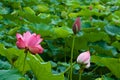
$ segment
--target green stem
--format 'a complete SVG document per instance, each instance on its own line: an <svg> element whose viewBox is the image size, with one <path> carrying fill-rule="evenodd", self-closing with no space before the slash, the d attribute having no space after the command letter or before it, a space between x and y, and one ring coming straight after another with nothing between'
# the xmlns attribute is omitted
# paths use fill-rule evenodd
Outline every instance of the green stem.
<svg viewBox="0 0 120 80"><path fill-rule="evenodd" d="M71 68L70 73L70 80L72 80L72 70L73 66L72 68L73 59L73 55L74 45L75 39L75 35L73 35L73 39L71 52L71 57L70 64Z"/></svg>
<svg viewBox="0 0 120 80"><path fill-rule="evenodd" d="M70 65L63 73L64 75L74 64L76 64L76 62L74 62L71 67Z"/></svg>
<svg viewBox="0 0 120 80"><path fill-rule="evenodd" d="M66 51L65 53L65 63L66 61Z"/></svg>
<svg viewBox="0 0 120 80"><path fill-rule="evenodd" d="M66 63L66 43L65 41L64 50L64 52L65 56L64 54L65 59L64 57ZM66 37L65 40L66 42Z"/></svg>
<svg viewBox="0 0 120 80"><path fill-rule="evenodd" d="M79 80L82 80L81 77L84 70L84 67L82 67L79 72Z"/></svg>
<svg viewBox="0 0 120 80"><path fill-rule="evenodd" d="M91 72L92 73L98 68L100 67L98 66L94 68Z"/></svg>
<svg viewBox="0 0 120 80"><path fill-rule="evenodd" d="M26 59L28 53L26 51L25 54L23 65L23 70L22 71L24 75L24 71Z"/></svg>

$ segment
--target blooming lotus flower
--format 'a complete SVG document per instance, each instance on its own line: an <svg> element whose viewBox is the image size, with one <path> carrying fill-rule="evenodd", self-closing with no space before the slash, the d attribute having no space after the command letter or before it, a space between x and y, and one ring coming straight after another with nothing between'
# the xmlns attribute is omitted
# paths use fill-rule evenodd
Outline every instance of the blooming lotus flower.
<svg viewBox="0 0 120 80"><path fill-rule="evenodd" d="M74 23L72 29L74 33L75 34L80 31L81 23L80 22L80 18L78 17Z"/></svg>
<svg viewBox="0 0 120 80"><path fill-rule="evenodd" d="M39 43L44 39L40 38L40 35L36 35L35 33L32 34L28 31L22 35L18 33L16 35L17 40L16 44L19 49L24 49L28 50L34 54L38 53L42 53L43 51L43 49Z"/></svg>
<svg viewBox="0 0 120 80"><path fill-rule="evenodd" d="M77 57L77 63L82 64L86 65L85 66L85 68L89 68L90 66L90 53L91 52L87 51L82 53Z"/></svg>

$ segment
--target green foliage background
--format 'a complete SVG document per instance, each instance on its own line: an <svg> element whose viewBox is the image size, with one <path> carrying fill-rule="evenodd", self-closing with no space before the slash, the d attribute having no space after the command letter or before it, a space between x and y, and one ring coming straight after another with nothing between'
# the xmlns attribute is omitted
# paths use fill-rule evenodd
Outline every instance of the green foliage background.
<svg viewBox="0 0 120 80"><path fill-rule="evenodd" d="M120 16L120 0L0 0L0 56L0 80L9 80L7 79L13 80L11 76L15 76L14 80L18 79L21 80L28 79L52 80L67 80L68 72L63 75L63 73L67 67L69 67L71 48L73 35L72 28L74 21L78 16L81 18L81 30L77 35L75 41L74 56L74 60L75 62L77 57L81 52L85 51L90 50L91 54L91 66L89 69L85 69L85 71L82 76L83 80L119 80L120 78L119 74L120 72ZM15 37L16 33L23 33L27 31L31 31L29 32L40 34L41 36L44 40L41 44L42 45L44 49L44 53L39 55L42 56L38 58L38 59L42 57L44 65L41 64L43 63L39 60L37 64L36 62L36 58L31 55L28 56L27 65L25 70L27 76L24 77L21 72L21 68L20 65L23 65L22 60L23 62L24 52L22 51L17 49L16 44L15 46L16 39ZM74 80L78 80L78 72L79 68L80 68L78 64L75 64L73 68L74 68L73 75ZM41 74L43 73L41 68L45 68L46 72L46 74ZM8 75L8 78L5 78L6 74ZM44 76L48 76L48 79L45 78ZM41 73L37 73L36 71L42 72ZM32 66L31 62L35 64Z"/></svg>

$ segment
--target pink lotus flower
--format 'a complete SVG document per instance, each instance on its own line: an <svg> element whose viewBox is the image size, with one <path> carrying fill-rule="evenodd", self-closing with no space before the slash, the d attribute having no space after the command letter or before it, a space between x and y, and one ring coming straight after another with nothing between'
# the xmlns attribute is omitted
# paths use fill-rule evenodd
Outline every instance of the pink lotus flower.
<svg viewBox="0 0 120 80"><path fill-rule="evenodd" d="M91 52L87 51L82 53L77 57L77 63L82 64L86 65L85 66L85 68L89 68L90 66L90 53Z"/></svg>
<svg viewBox="0 0 120 80"><path fill-rule="evenodd" d="M80 30L81 25L79 16L74 23L72 29L74 33L75 34L79 32Z"/></svg>
<svg viewBox="0 0 120 80"><path fill-rule="evenodd" d="M24 49L28 50L34 54L38 53L42 53L43 51L43 49L39 43L43 40L42 38L41 40L40 35L36 35L35 33L31 34L28 30L27 32L23 34L23 37L21 34L17 33L16 36L17 40L16 44L19 49Z"/></svg>

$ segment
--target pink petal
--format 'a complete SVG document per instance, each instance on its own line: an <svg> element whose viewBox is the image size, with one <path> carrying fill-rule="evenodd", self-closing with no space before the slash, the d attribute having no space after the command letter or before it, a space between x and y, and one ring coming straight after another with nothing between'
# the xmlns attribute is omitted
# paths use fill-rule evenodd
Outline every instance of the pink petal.
<svg viewBox="0 0 120 80"><path fill-rule="evenodd" d="M20 37L23 41L23 38L21 34L17 33L16 35L17 41Z"/></svg>
<svg viewBox="0 0 120 80"><path fill-rule="evenodd" d="M24 36L22 37L27 38L31 36L31 33L28 31L22 35Z"/></svg>
<svg viewBox="0 0 120 80"><path fill-rule="evenodd" d="M90 59L90 53L91 52L87 51L82 53L78 56L77 61L79 63L84 63L84 65L87 61L88 63Z"/></svg>
<svg viewBox="0 0 120 80"><path fill-rule="evenodd" d="M34 46L39 44L42 40L40 37L40 35L32 35L29 40L28 47L34 47Z"/></svg>
<svg viewBox="0 0 120 80"><path fill-rule="evenodd" d="M24 41L20 38L19 38L16 43L17 47L21 49L25 48L26 47Z"/></svg>
<svg viewBox="0 0 120 80"><path fill-rule="evenodd" d="M38 42L36 43L38 44L43 41L42 37L41 39L40 36L41 35L37 35Z"/></svg>
<svg viewBox="0 0 120 80"><path fill-rule="evenodd" d="M90 63L90 58L85 61L84 60L84 64L86 64Z"/></svg>
<svg viewBox="0 0 120 80"><path fill-rule="evenodd" d="M29 49L32 53L36 54L37 53L42 53L43 51L43 47L42 49L41 45L37 45L33 47L29 47Z"/></svg>
<svg viewBox="0 0 120 80"><path fill-rule="evenodd" d="M90 61L85 67L85 68L89 68L90 66Z"/></svg>
<svg viewBox="0 0 120 80"><path fill-rule="evenodd" d="M23 34L24 42L26 43L26 47L28 43L30 38L32 35L28 30L27 32Z"/></svg>

